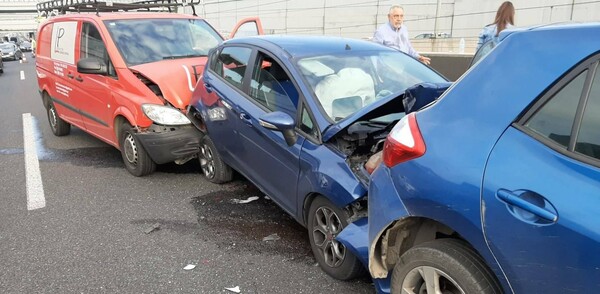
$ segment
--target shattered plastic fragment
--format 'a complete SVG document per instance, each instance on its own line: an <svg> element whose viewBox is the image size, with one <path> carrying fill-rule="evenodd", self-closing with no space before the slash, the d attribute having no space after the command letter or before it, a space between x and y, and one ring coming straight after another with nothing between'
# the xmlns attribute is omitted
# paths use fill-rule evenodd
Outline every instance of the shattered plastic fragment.
<svg viewBox="0 0 600 294"><path fill-rule="evenodd" d="M191 270L195 268L196 266L197 265L189 264L187 265L182 269L187 270Z"/></svg>
<svg viewBox="0 0 600 294"><path fill-rule="evenodd" d="M262 240L265 241L274 241L282 239L277 235L279 234L275 233L273 234L272 234L263 238Z"/></svg>
<svg viewBox="0 0 600 294"><path fill-rule="evenodd" d="M250 197L249 197L245 200L236 199L232 199L232 202L236 204L245 204L259 199L260 198L256 196L252 196Z"/></svg>
<svg viewBox="0 0 600 294"><path fill-rule="evenodd" d="M152 225L153 226L148 228L144 231L147 235L148 234L156 230L160 229L160 223L156 223Z"/></svg>
<svg viewBox="0 0 600 294"><path fill-rule="evenodd" d="M237 287L229 288L224 288L227 290L235 293L239 293L241 292L239 286L235 286Z"/></svg>

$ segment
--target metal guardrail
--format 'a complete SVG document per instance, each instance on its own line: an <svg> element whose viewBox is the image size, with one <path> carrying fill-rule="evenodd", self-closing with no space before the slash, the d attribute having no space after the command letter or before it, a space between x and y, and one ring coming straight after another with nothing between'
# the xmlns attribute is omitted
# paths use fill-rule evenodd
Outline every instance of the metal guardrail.
<svg viewBox="0 0 600 294"><path fill-rule="evenodd" d="M67 12L74 12L78 13L85 12L97 12L95 13L106 12L133 11L156 11L156 9L166 9L170 12L178 6L191 6L194 13L192 14L196 15L194 5L199 4L201 0L152 0L132 2L128 3L108 1L88 0L50 0L52 1L39 2L36 6L39 15L43 15L48 16L54 14L64 14Z"/></svg>

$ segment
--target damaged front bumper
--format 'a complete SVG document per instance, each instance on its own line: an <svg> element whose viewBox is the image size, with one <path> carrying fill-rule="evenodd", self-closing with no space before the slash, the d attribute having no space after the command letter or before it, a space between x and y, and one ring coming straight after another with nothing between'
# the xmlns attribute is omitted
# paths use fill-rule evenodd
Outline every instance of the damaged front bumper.
<svg viewBox="0 0 600 294"><path fill-rule="evenodd" d="M153 124L152 126L135 134L136 137L141 143L154 162L158 164L162 164L174 161L181 164L197 155L199 151L200 145L203 135L204 134L191 124L182 126L161 126Z"/></svg>

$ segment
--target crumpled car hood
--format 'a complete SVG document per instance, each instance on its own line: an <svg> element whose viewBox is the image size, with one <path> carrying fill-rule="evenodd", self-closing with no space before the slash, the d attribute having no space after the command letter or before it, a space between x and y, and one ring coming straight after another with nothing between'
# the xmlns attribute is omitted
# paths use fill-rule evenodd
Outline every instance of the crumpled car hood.
<svg viewBox="0 0 600 294"><path fill-rule="evenodd" d="M207 59L206 57L191 58L168 60L131 66L130 69L139 73L158 85L163 95L163 98L177 108L183 110L188 106L194 89L198 80L204 69Z"/></svg>

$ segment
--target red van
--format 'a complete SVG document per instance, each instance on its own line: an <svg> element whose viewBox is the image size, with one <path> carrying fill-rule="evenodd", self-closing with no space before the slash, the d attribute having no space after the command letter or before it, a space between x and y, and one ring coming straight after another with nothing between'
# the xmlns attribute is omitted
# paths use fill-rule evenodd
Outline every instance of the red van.
<svg viewBox="0 0 600 294"><path fill-rule="evenodd" d="M199 75L202 71L209 51L223 41L223 37L206 21L196 16L164 12L112 12L118 10L138 9L145 4L150 11L165 1L146 1L142 4L122 4L91 1L82 1L58 7L64 0L38 3L38 10L47 12L67 10L80 13L68 13L50 18L38 28L36 52L36 65L39 89L52 131L57 136L69 135L71 124L120 149L127 170L133 175L140 176L152 173L158 164L173 162L181 164L197 156L201 136L185 114ZM263 34L259 19L245 19L241 25L247 35L248 28L254 26L256 34ZM170 1L167 5L190 5L191 1Z"/></svg>

